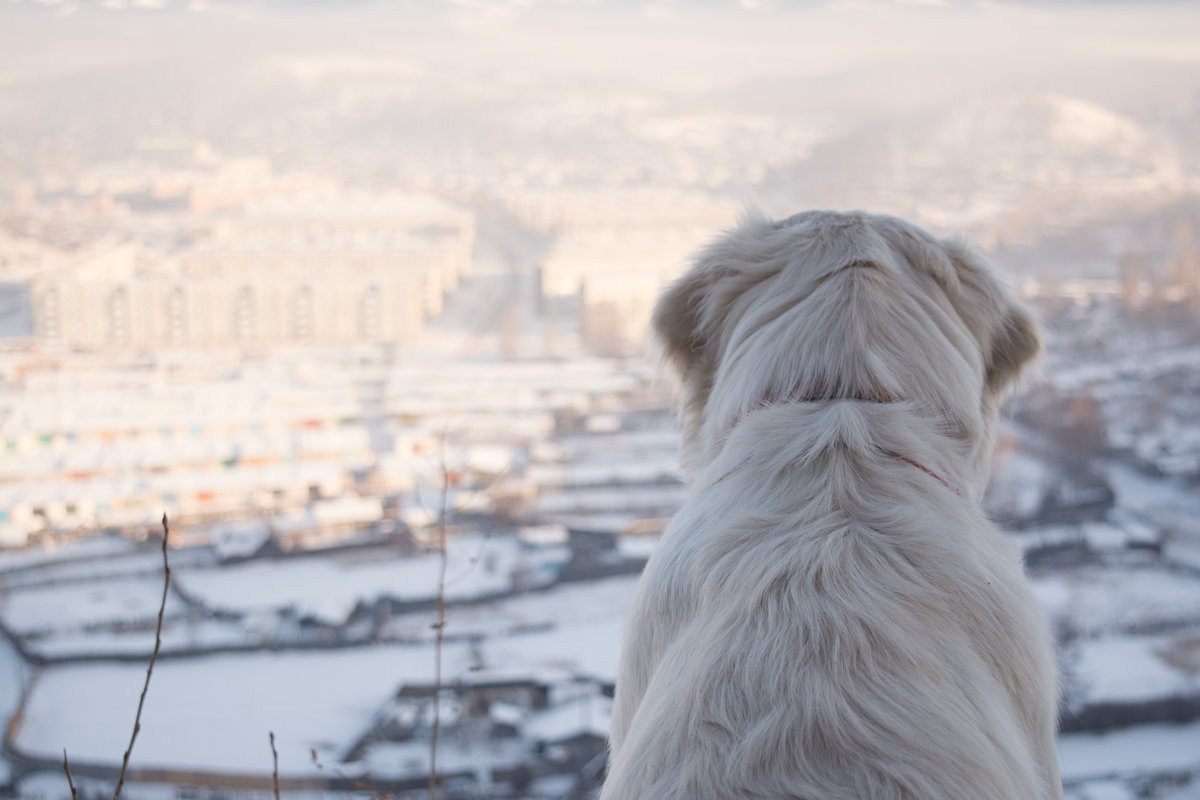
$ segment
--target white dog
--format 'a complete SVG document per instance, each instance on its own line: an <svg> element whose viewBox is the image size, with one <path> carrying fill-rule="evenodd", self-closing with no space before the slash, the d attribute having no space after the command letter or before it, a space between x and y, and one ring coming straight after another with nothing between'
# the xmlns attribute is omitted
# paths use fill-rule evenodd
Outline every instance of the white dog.
<svg viewBox="0 0 1200 800"><path fill-rule="evenodd" d="M1062 797L1055 752L1057 681L1051 642L1014 547L977 509L987 478L998 399L1041 348L1035 325L980 260L957 241L941 241L898 219L859 213L809 212L778 222L753 217L701 253L695 266L663 295L652 324L682 378L684 437L682 457L691 495L670 524L638 587L621 659L603 800L739 798L810 800L1039 800Z"/></svg>

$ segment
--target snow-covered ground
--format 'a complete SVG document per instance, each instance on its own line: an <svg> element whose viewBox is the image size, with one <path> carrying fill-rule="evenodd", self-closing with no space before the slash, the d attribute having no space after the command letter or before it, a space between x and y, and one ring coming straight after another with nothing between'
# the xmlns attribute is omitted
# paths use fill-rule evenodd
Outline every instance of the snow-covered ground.
<svg viewBox="0 0 1200 800"><path fill-rule="evenodd" d="M309 751L316 750L323 763L335 763L370 727L377 713L403 684L428 684L433 676L432 613L395 614L384 625L380 637L409 642L315 652L248 653L162 660L156 665L133 765L265 774L270 754L267 736L275 732L283 775L299 776L317 773ZM1132 634L1121 631L1200 613L1200 594L1193 576L1144 564L1130 568L1098 566L1035 575L1032 585L1051 618L1070 622L1076 635L1063 654L1072 676L1069 688L1071 704L1133 701L1200 692L1200 670L1194 632ZM599 682L615 681L623 625L638 577L624 576L551 588L448 609L443 675L446 681L469 680L479 666L500 674L576 676ZM343 614L354 601L409 589L415 598L432 590L437 564L427 554L408 561L357 557L254 562L223 569L180 568L179 581L207 604L235 608L252 620L255 611L291 604ZM15 740L25 752L53 760L65 748L76 761L112 763L119 759L145 672L140 661L128 663L59 664L41 669ZM1074 734L1061 737L1062 767L1072 800L1112 797L1128 800L1129 776L1150 770L1200 770L1200 727L1144 726L1103 735ZM467 594L502 588L500 578L521 552L515 540L467 536L454 540L446 585ZM459 764L485 770L510 765L528 742L485 745L448 742L444 766ZM184 617L168 620L168 647L242 637L215 621ZM353 769L420 766L428 751L420 743L374 745ZM21 660L13 651L0 651L1 689L21 685ZM143 652L151 645L149 633L107 634ZM40 620L49 612L22 601L17 612ZM96 606L114 614L123 606L109 596ZM1198 789L1170 800L1196 800ZM84 587L104 584L80 574ZM647 553L653 541L645 538L636 549ZM34 597L27 585L13 594ZM491 552L494 575L483 561ZM78 648L84 638L63 638ZM12 707L16 696L0 698Z"/></svg>
<svg viewBox="0 0 1200 800"><path fill-rule="evenodd" d="M1194 631L1185 634L1150 636L1113 636L1076 642L1070 646L1069 656L1073 661L1072 676L1081 688L1081 700L1114 703L1146 701L1161 698L1200 694L1200 636ZM1199 739L1196 753L1200 757Z"/></svg>
<svg viewBox="0 0 1200 800"><path fill-rule="evenodd" d="M1044 611L1053 622L1068 625L1078 634L1093 634L1142 626L1149 627L1166 619L1192 619L1200 621L1200 581L1196 577L1172 571L1142 565L1133 567L1102 566L1037 574L1031 578L1031 585Z"/></svg>
<svg viewBox="0 0 1200 800"><path fill-rule="evenodd" d="M245 654L160 662L155 670L134 766L168 766L262 773L269 762L268 732L275 731L284 775L307 774L315 770L308 750L316 749L324 761L335 761L366 729L374 712L404 683L429 683L435 660L432 645L376 646L317 653ZM615 678L622 623L637 578L623 576L587 585L570 585L481 606L451 610L447 635L526 624L531 631L487 638L480 644L447 643L443 652L445 680L468 677L478 658L497 671L528 675L555 669L608 681ZM44 670L31 697L16 743L28 752L52 758L65 747L74 759L110 762L118 759L144 674L142 665L62 665ZM1150 769L1188 769L1200 766L1200 726L1148 726L1102 735L1063 736L1059 751L1065 780L1077 781ZM1136 699L1161 693L1167 680L1192 691L1200 687L1195 677L1172 671L1153 656L1167 639L1153 636L1140 643L1110 638L1084 643L1079 671L1094 681L1092 693L1110 699ZM373 762L388 755L420 760L426 751L422 747L398 746L372 754ZM428 615L408 615L393 622L397 625L428 626Z"/></svg>
<svg viewBox="0 0 1200 800"><path fill-rule="evenodd" d="M275 732L284 776L316 774L309 750L316 750L323 763L338 763L403 684L428 684L433 676L432 613L395 614L383 623L379 638L407 642L315 652L259 652L162 659L155 668L134 765L264 774L270 757L267 735ZM1063 653L1071 707L1200 694L1200 646L1193 626L1162 632L1155 627L1200 616L1200 585L1191 573L1143 561L1037 572L1031 582L1049 617L1073 631ZM550 588L448 609L443 675L446 681L469 680L481 664L494 674L577 677L603 683L615 681L623 625L638 577L623 576ZM416 599L430 596L436 581L436 555L403 559L362 551L327 557L258 561L220 568L185 562L175 572L178 585L206 605L242 614L237 624L181 612L168 616L166 649L253 641L253 620L288 606L341 622L355 603L385 594ZM138 662L62 664L43 667L31 693L15 743L30 754L54 760L64 747L77 762L114 763L121 755L144 675L144 664ZM1061 737L1061 760L1071 800L1132 799L1130 777L1151 770L1200 771L1200 728L1189 726L1144 726L1102 734L1073 734ZM162 585L147 555L138 554L40 572L62 582L42 589L22 578L2 608L25 630L63 616L73 625L135 610L144 618ZM464 599L510 588L510 572L528 553L516 539L468 534L451 539L447 591ZM37 641L42 653L124 649L145 654L153 639L149 631L62 631ZM447 739L444 763L486 771L512 765L530 744L527 738L491 745ZM338 769L386 771L426 763L424 743L373 744L359 762ZM0 700L11 708L24 670L15 651L0 651ZM1186 490L1139 486L1142 505L1187 503ZM1200 788L1194 786L1154 799L1197 800ZM653 538L643 537L624 548L643 556L653 548ZM38 605L59 589L70 590L65 605ZM549 722L528 717L530 729ZM96 587L117 587L96 595Z"/></svg>
<svg viewBox="0 0 1200 800"><path fill-rule="evenodd" d="M27 641L27 646L32 653L48 659L93 659L97 654L148 657L153 648L154 640L153 631L148 629L132 630L99 629L90 631L62 630ZM266 631L256 628L257 619L235 621L189 616L165 618L160 651L164 653L183 650L260 647ZM277 620L271 619L271 631L278 627Z"/></svg>
<svg viewBox="0 0 1200 800"><path fill-rule="evenodd" d="M1117 505L1131 510L1146 513L1164 509L1181 509L1200 515L1200 493L1195 488L1175 479L1149 476L1120 463L1109 463L1107 471L1107 477L1115 492Z"/></svg>
<svg viewBox="0 0 1200 800"><path fill-rule="evenodd" d="M158 662L142 719L142 729L131 767L166 766L261 774L270 772L269 732L276 734L281 774L308 774L315 770L309 751L314 748L325 760L337 762L343 750L365 731L375 710L406 682L428 682L433 674L434 654L431 646L405 647L382 646L315 653L261 653ZM16 742L26 753L53 758L65 749L73 760L119 764L146 671L141 665L90 664L57 666L43 671L29 700ZM466 647L450 644L442 650L446 676L464 673L472 664Z"/></svg>
<svg viewBox="0 0 1200 800"><path fill-rule="evenodd" d="M1125 777L1133 773L1151 770L1177 770L1200 769L1200 722L1181 726L1153 725L1102 734L1080 734L1060 737L1058 747L1060 768L1065 783L1111 776ZM1200 785L1193 785L1191 792L1178 797L1200 798Z"/></svg>
<svg viewBox="0 0 1200 800"><path fill-rule="evenodd" d="M613 623L623 620L629 609L638 576L618 576L590 582L563 584L541 592L522 594L483 604L454 608L447 613L446 636L503 636L524 632L525 636L514 640L514 644L522 646L530 642L529 634L553 629L558 640L556 647L562 651L556 658L564 663L571 663L575 654L570 639L610 630ZM393 617L385 627L384 634L407 640L432 638L427 615L407 614ZM615 654L587 660L598 678L615 679ZM596 645L600 649L613 647L616 639L605 633ZM580 642L582 655L593 649L585 642ZM493 641L489 647L502 647ZM583 662L575 666L583 670Z"/></svg>
<svg viewBox="0 0 1200 800"><path fill-rule="evenodd" d="M63 546L10 550L0 549L0 572L7 572L15 569L35 567L41 565L54 565L57 570L64 562L97 563L92 559L101 560L116 555L125 555L137 549L137 544L130 540L118 537L104 536L92 536Z"/></svg>
<svg viewBox="0 0 1200 800"><path fill-rule="evenodd" d="M108 553L94 553L87 538L61 548L62 560L52 560L37 564L31 555L46 552L35 549L27 551L0 551L0 569L6 590L43 584L49 579L58 582L116 579L134 575L162 574L162 557L159 548L131 551L132 542L124 542L122 548ZM171 554L172 565L178 566L179 555L177 551Z"/></svg>
<svg viewBox="0 0 1200 800"><path fill-rule="evenodd" d="M334 626L344 624L356 607L388 597L398 601L429 601L437 594L438 558L436 552L403 556L382 546L319 556L254 561L223 566L181 550L172 554L172 590L168 596L162 643L164 652L210 648L250 648L283 639L297 639L296 621L306 617ZM44 567L5 574L5 601L0 607L0 620L16 635L23 636L30 651L47 658L77 658L97 654L147 654L153 642L152 632L162 592L161 557L137 553L95 562L67 562L60 570ZM510 536L469 533L448 538L445 592L448 601L468 600L548 584L571 555L564 545L529 545ZM395 626L391 638L415 638Z"/></svg>
<svg viewBox="0 0 1200 800"><path fill-rule="evenodd" d="M132 626L153 628L162 599L163 579L159 577L123 577L119 580L106 580L25 588L7 593L0 611L0 617L8 628L22 636L56 630L76 630L113 621L126 622ZM165 613L173 617L183 612L184 606L173 593L168 595Z"/></svg>
<svg viewBox="0 0 1200 800"><path fill-rule="evenodd" d="M430 684L434 673L434 647L424 643L406 646L380 645L323 652L259 653L160 661L155 668L134 765L187 767L234 772L263 772L269 761L268 732L275 731L279 745L281 771L291 774L311 772L310 748L334 761L367 729L374 712L405 683ZM443 675L447 684L469 676L481 659L490 669L536 675L547 670L614 681L625 604L610 600L630 595L634 578L611 579L591 604L579 586L515 599L512 609L503 603L471 609L469 615L450 614L447 636L492 617L561 622L555 627L488 639L477 645L450 640L443 648ZM43 669L27 705L16 744L27 753L52 758L65 747L73 759L111 763L118 761L145 673L144 665L135 664L68 664ZM535 615L531 607L539 602L543 612ZM426 614L421 623L427 629L432 617Z"/></svg>
<svg viewBox="0 0 1200 800"><path fill-rule="evenodd" d="M429 683L434 673L431 612L393 616L385 634L421 641L410 646L376 646L319 652L258 653L161 660L156 665L133 765L263 773L269 763L268 732L276 733L282 772L294 775L314 772L309 751L314 748L325 762L334 762L366 731L376 710L405 683ZM621 627L637 578L632 576L562 586L478 605L450 608L447 619L442 675L448 683L468 676L478 664L520 675L553 672L615 681ZM251 563L218 571L180 569L180 581L209 602L246 611L295 603L344 612L356 599L371 598L382 592L426 598L432 591L437 572L435 556L419 556L411 560L297 559L276 563ZM64 747L75 761L111 763L119 760L146 669L140 662L120 664L67 664L43 668L31 694L15 742L28 753L53 759ZM471 595L508 588L508 567L522 556L515 540L465 536L454 539L447 574L447 592ZM231 632L216 621L175 619L168 622L166 645L220 644ZM15 688L8 705L15 706L18 682L7 677L23 667L15 652L4 652L5 686ZM106 634L144 653L153 639L143 631L137 635ZM120 604L104 601L92 613L120 611ZM45 612L22 605L19 611L41 617ZM487 636L481 643L464 644L465 639ZM92 641L108 650L112 642Z"/></svg>
<svg viewBox="0 0 1200 800"><path fill-rule="evenodd" d="M425 600L437 595L439 556L435 553L406 557L383 557L373 550L368 557L351 554L322 558L297 558L275 561L252 561L237 565L179 570L176 575L181 589L210 608L249 614L289 609L334 624L343 623L357 604L387 595L398 600ZM515 571L537 566L539 556L526 550L515 539L468 534L448 540L445 591L448 600L471 598L511 590Z"/></svg>

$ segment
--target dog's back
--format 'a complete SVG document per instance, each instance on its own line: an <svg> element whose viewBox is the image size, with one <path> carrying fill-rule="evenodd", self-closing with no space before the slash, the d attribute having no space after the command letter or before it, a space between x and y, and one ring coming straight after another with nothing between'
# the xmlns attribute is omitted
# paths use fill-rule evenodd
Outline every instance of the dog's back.
<svg viewBox="0 0 1200 800"><path fill-rule="evenodd" d="M721 457L696 477L696 489L668 530L641 583L622 663L612 734L614 755L604 800L750 797L825 800L983 800L1051 798L1059 791L1053 739L1055 703L1054 664L1015 549L952 488L890 453L915 452L934 465L939 458L920 443L927 432L902 406L849 401L831 406L801 403L761 409L739 424Z"/></svg>

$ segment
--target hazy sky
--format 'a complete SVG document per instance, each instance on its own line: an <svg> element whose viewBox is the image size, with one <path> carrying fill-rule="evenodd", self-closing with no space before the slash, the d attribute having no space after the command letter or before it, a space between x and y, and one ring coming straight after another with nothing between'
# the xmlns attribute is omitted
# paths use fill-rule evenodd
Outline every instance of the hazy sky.
<svg viewBox="0 0 1200 800"><path fill-rule="evenodd" d="M937 57L950 63L1012 65L1085 55L1139 56L1200 63L1200 4L1181 2L973 2L833 0L829 2L716 1L602 2L467 0L436 2L226 2L149 0L118 2L0 0L0 84L121 60L130 61L176 55L218 59L259 53L338 54L405 62L436 69L464 67L549 78L589 76L624 79L651 87L705 89L734 84L749 77L829 73L864 63L907 57Z"/></svg>

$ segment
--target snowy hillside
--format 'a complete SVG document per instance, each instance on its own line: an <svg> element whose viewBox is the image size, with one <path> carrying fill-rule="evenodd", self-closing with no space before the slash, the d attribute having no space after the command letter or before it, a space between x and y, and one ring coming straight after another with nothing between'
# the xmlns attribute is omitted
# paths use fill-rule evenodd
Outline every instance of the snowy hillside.
<svg viewBox="0 0 1200 800"><path fill-rule="evenodd" d="M810 203L839 207L881 208L918 219L938 230L987 233L1002 225L1006 237L1019 237L1028 226L1051 218L1056 226L1075 225L1102 217L1120 206L1158 204L1194 185L1198 177L1190 172L1176 142L1121 114L1094 103L1057 93L1007 93L974 95L930 112L895 118L817 147L809 158L771 178L764 190L802 207Z"/></svg>

